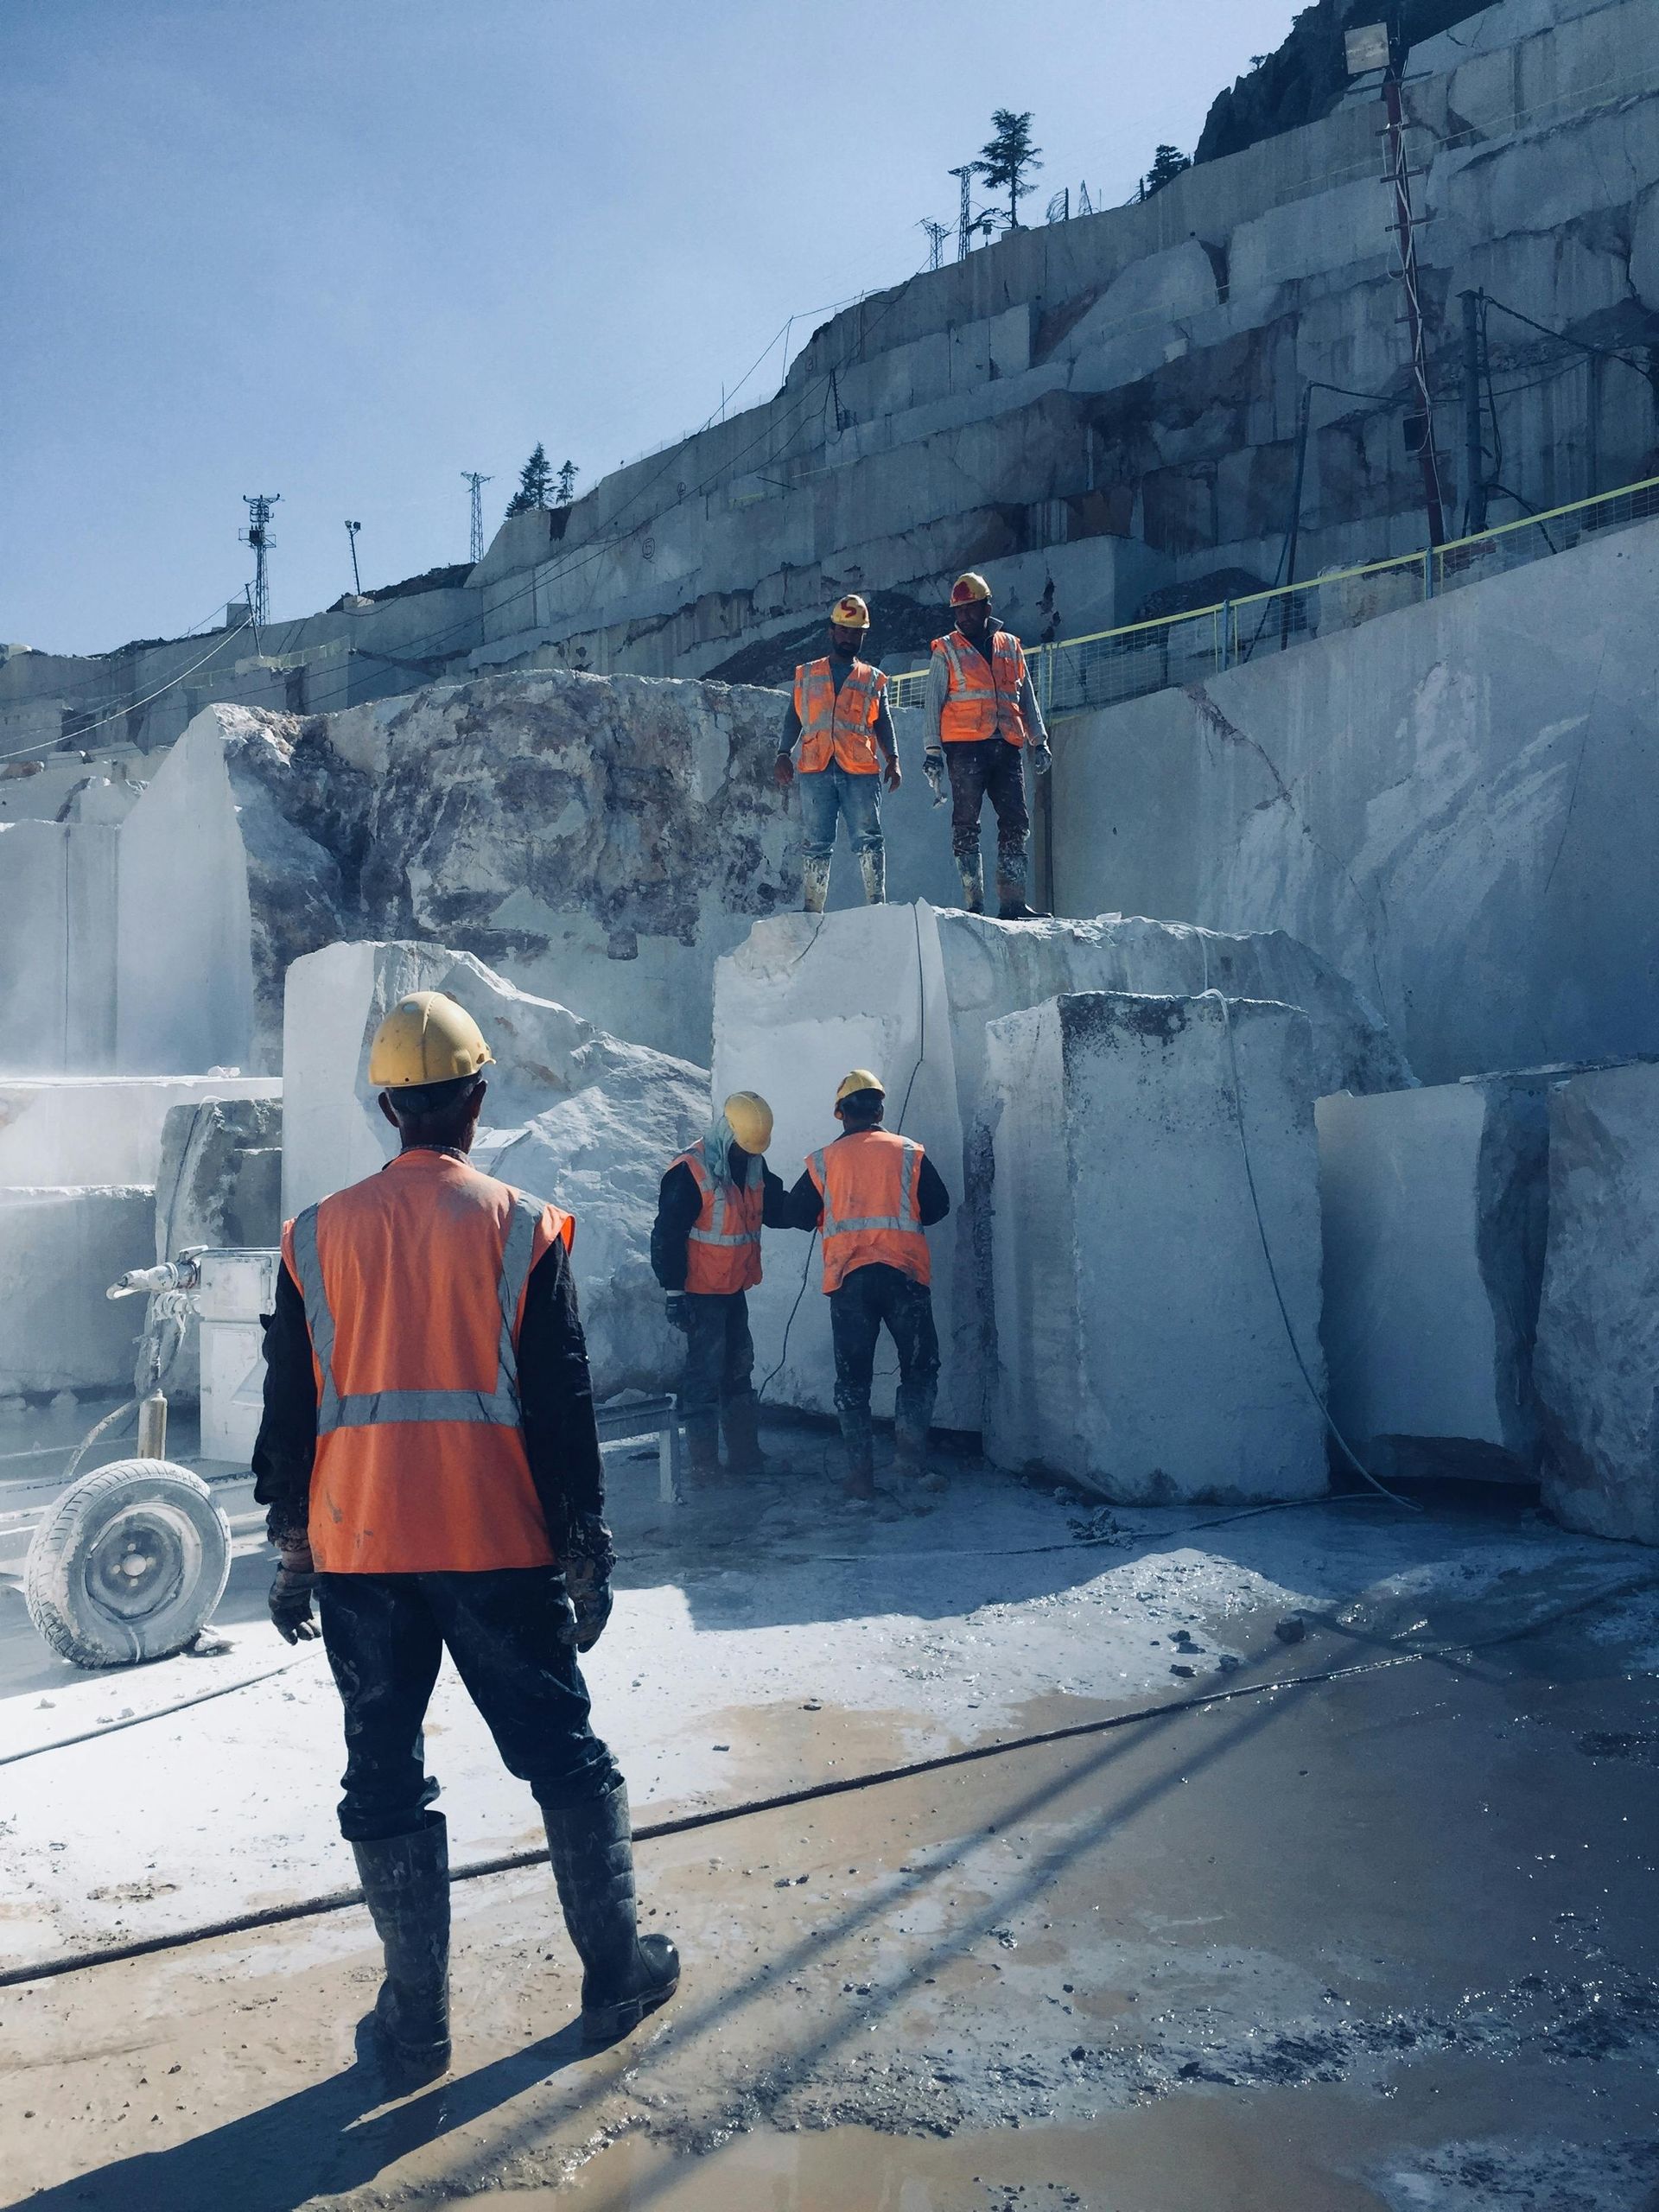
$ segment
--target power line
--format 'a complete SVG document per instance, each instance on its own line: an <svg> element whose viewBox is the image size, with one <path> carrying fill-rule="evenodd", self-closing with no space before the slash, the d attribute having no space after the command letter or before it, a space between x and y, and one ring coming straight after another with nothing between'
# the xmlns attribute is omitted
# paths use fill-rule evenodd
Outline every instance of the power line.
<svg viewBox="0 0 1659 2212"><path fill-rule="evenodd" d="M950 225L939 223L930 219L921 219L918 226L925 230L929 240L929 271L937 270L943 265L943 244L949 234Z"/></svg>

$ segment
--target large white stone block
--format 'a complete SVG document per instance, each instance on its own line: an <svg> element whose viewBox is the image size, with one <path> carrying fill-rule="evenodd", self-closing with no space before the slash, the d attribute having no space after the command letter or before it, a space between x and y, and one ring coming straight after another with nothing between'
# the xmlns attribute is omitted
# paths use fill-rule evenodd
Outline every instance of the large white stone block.
<svg viewBox="0 0 1659 2212"><path fill-rule="evenodd" d="M1279 931L1241 938L1134 917L1011 925L918 904L810 918L796 914L760 924L715 972L715 1093L753 1086L770 1100L777 1118L771 1163L790 1181L808 1153L837 1133L831 1112L836 1082L853 1065L874 1066L889 1086L889 1124L923 1141L956 1202L951 1217L930 1233L942 1358L938 1425L973 1432L983 1425L984 1270L974 1255L977 1193L969 1174L965 1138L974 1122L985 1064L987 1023L1062 994L1095 989L1191 995L1213 987L1241 997L1281 1000L1305 1007L1310 1018L1310 1094L1344 1086L1366 1090L1412 1079L1385 1031L1348 986L1313 955ZM816 1259L798 1308L804 1253L789 1232L766 1234L766 1281L750 1300L762 1376L779 1369L768 1396L815 1412L832 1409L834 1377L827 1312ZM893 1377L878 1378L876 1410L889 1412Z"/></svg>
<svg viewBox="0 0 1659 2212"><path fill-rule="evenodd" d="M146 1319L144 1299L106 1300L105 1289L125 1270L150 1264L154 1246L154 1194L150 1188L118 1185L85 1188L0 1190L0 1396L17 1392L130 1392L137 1338Z"/></svg>
<svg viewBox="0 0 1659 2212"><path fill-rule="evenodd" d="M338 944L296 961L289 971L285 1032L283 1211L287 1215L379 1169L397 1142L367 1080L368 1045L386 1010L410 990L447 990L476 1018L495 1058L474 1160L484 1169L576 1215L575 1267L596 1389L604 1396L627 1389L664 1390L677 1382L684 1341L669 1328L647 1254L660 1177L672 1158L707 1126L710 1103L706 1071L611 1036L553 1002L520 992L472 956L429 944Z"/></svg>
<svg viewBox="0 0 1659 2212"><path fill-rule="evenodd" d="M1328 1484L1322 1419L1313 1394L1324 1384L1319 1337L1320 1254L1309 1022L1297 1009L1254 1001L1090 993L1063 997L991 1024L982 1123L992 1176L989 1248L993 1286L988 1450L1003 1465L1065 1473L1126 1503L1286 1498L1319 1495Z"/></svg>
<svg viewBox="0 0 1659 2212"><path fill-rule="evenodd" d="M0 822L0 1069L11 1075L106 1069L113 1065L116 1030L117 830L113 825L33 821Z"/></svg>
<svg viewBox="0 0 1659 2212"><path fill-rule="evenodd" d="M14 1077L0 1075L0 1185L85 1185L97 1182L155 1183L158 1179L165 1123L174 1109L213 1099L281 1100L281 1078L215 1075L164 1077Z"/></svg>
<svg viewBox="0 0 1659 2212"><path fill-rule="evenodd" d="M1365 1464L1379 1475L1439 1473L1504 1481L1525 1480L1536 1473L1538 1433L1531 1364L1543 1262L1548 1154L1548 1075L1521 1075L1365 1096L1341 1093L1317 1102L1324 1241L1324 1338L1333 1419Z"/></svg>
<svg viewBox="0 0 1659 2212"><path fill-rule="evenodd" d="M1548 1236L1534 1369L1545 1430L1544 1499L1552 1512L1568 1527L1604 1536L1659 1543L1659 1066L1646 1064L1582 1074L1562 1084L1551 1094Z"/></svg>

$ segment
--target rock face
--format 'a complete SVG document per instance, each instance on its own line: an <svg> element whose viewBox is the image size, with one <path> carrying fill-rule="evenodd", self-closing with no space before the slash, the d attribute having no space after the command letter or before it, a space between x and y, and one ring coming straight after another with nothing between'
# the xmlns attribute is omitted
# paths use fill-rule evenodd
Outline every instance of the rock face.
<svg viewBox="0 0 1659 2212"><path fill-rule="evenodd" d="M1545 1432L1544 1502L1564 1525L1599 1535L1659 1543L1659 1067L1645 1065L1592 1072L1564 1082L1550 1096L1548 1241L1535 1368Z"/></svg>
<svg viewBox="0 0 1659 2212"><path fill-rule="evenodd" d="M1331 1414L1363 1461L1380 1476L1440 1473L1513 1482L1536 1475L1539 1437L1531 1369L1544 1255L1548 1144L1548 1075L1506 1077L1366 1097L1341 1094L1317 1102L1324 1234L1324 1342L1331 1375Z"/></svg>
<svg viewBox="0 0 1659 2212"><path fill-rule="evenodd" d="M991 1024L980 1125L990 1190L989 1455L1008 1468L1068 1474L1120 1502L1289 1498L1322 1494L1327 1481L1323 1424L1313 1392L1322 1389L1319 1198L1309 1022L1298 1010L1249 1001L1089 993L1062 997ZM1293 1350L1274 1289L1264 1241L1296 1340Z"/></svg>
<svg viewBox="0 0 1659 2212"><path fill-rule="evenodd" d="M627 1389L662 1391L677 1383L684 1340L669 1327L647 1256L659 1179L671 1159L708 1124L709 1091L705 1071L608 1035L557 1005L518 991L472 956L427 943L337 944L295 962L288 982L283 1211L287 1215L377 1170L395 1147L394 1134L378 1113L366 1075L368 1046L386 1009L410 989L444 989L476 1018L495 1058L474 1161L488 1172L575 1214L575 1266L596 1390L607 1396Z"/></svg>
<svg viewBox="0 0 1659 2212"><path fill-rule="evenodd" d="M1243 997L1294 996L1310 1014L1309 1091L1410 1082L1410 1074L1376 1018L1331 969L1281 933L1240 938L1136 918L1012 925L920 906L856 910L822 922L795 915L757 925L746 944L715 969L715 1094L755 1087L775 1109L772 1165L791 1182L807 1153L837 1134L831 1110L837 1082L853 1066L874 1067L889 1086L888 1124L922 1141L952 1193L954 1213L930 1234L943 1363L938 1421L941 1427L976 1432L983 1422L984 1255L976 1247L978 1194L966 1146L978 1106L989 1021L1061 995L1093 990L1189 995L1213 986ZM832 1410L834 1377L828 1318L815 1258L809 1294L796 1305L805 1256L800 1237L769 1231L764 1240L766 1279L750 1300L761 1376L779 1369L768 1396L817 1413ZM876 1410L890 1411L892 1376L878 1382Z"/></svg>
<svg viewBox="0 0 1659 2212"><path fill-rule="evenodd" d="M277 1099L237 1097L174 1106L165 1116L156 1184L155 1249L157 1261L168 1260L193 1247L268 1248L278 1243L281 1230L282 1106ZM200 1392L200 1328L194 1313L160 1376L160 1385L170 1399L194 1399ZM169 1331L163 1344L175 1343Z"/></svg>
<svg viewBox="0 0 1659 2212"><path fill-rule="evenodd" d="M590 1018L677 1052L706 1050L710 958L739 941L753 918L798 899L798 817L785 813L769 785L780 704L776 696L716 683L545 672L448 685L325 718L215 706L198 715L122 829L118 1051L124 1066L148 1045L153 1066L275 1065L282 1016L283 976L290 961L343 938L423 938L456 945L575 1001Z"/></svg>

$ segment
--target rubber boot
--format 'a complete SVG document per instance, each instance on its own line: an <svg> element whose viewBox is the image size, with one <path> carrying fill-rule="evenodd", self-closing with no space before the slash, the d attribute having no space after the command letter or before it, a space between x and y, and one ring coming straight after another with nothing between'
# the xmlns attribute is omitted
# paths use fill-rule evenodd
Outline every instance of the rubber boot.
<svg viewBox="0 0 1659 2212"><path fill-rule="evenodd" d="M567 1929L584 1968L582 1994L582 2024L584 2039L592 2045L612 2042L631 2032L648 2013L671 1999L678 1985L680 1961L677 1947L664 1934L639 1934L629 1804L626 1786L620 1782L604 1796L563 1808L542 1808L554 1874Z"/></svg>
<svg viewBox="0 0 1659 2212"><path fill-rule="evenodd" d="M874 1477L874 1459L872 1446L867 1442L861 1446L848 1446L848 1469L842 1485L843 1497L849 1501L871 1502L877 1497Z"/></svg>
<svg viewBox="0 0 1659 2212"><path fill-rule="evenodd" d="M866 905L873 906L885 903L886 871L884 849L861 852L859 859Z"/></svg>
<svg viewBox="0 0 1659 2212"><path fill-rule="evenodd" d="M712 1418L686 1422L687 1470L695 1484L706 1486L717 1483L721 1473L718 1421Z"/></svg>
<svg viewBox="0 0 1659 2212"><path fill-rule="evenodd" d="M984 893L982 861L976 851L969 855L957 855L957 863L963 887L964 909L969 913L979 914L984 912Z"/></svg>
<svg viewBox="0 0 1659 2212"><path fill-rule="evenodd" d="M831 863L830 857L820 858L809 856L803 859L803 910L808 913L821 914L824 910L829 888Z"/></svg>
<svg viewBox="0 0 1659 2212"><path fill-rule="evenodd" d="M758 1403L753 1394L725 1402L721 1408L721 1421L725 1438L728 1471L734 1474L749 1477L763 1476L772 1471L770 1463L760 1449L758 1433Z"/></svg>
<svg viewBox="0 0 1659 2212"><path fill-rule="evenodd" d="M930 1493L942 1493L946 1488L945 1479L928 1460L925 1430L918 1432L901 1423L894 1423L894 1475L901 1484L914 1486Z"/></svg>
<svg viewBox="0 0 1659 2212"><path fill-rule="evenodd" d="M1027 862L1024 848L1017 849L999 849L996 872L999 918L1007 921L1028 920L1040 918L1027 901Z"/></svg>
<svg viewBox="0 0 1659 2212"><path fill-rule="evenodd" d="M449 2064L448 1967L450 1909L446 1822L442 1815L428 1812L426 1827L416 1834L352 1843L364 1897L385 1952L385 1975L370 2019L385 2050L400 2072L412 2080L428 2080L444 2071Z"/></svg>

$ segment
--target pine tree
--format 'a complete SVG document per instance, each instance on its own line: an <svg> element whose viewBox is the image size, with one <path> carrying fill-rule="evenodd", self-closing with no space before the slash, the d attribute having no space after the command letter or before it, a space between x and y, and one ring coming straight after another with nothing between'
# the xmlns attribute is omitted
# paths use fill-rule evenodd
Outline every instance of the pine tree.
<svg viewBox="0 0 1659 2212"><path fill-rule="evenodd" d="M575 485L579 471L573 461L568 458L557 472L557 492L555 504L559 506L568 506L575 502Z"/></svg>
<svg viewBox="0 0 1659 2212"><path fill-rule="evenodd" d="M991 190L1009 189L1009 228L1018 228L1017 204L1019 197L1028 188L1027 173L1042 167L1040 150L1031 143L1033 111L1020 113L1001 108L993 112L994 136L981 150L981 157L971 165Z"/></svg>
<svg viewBox="0 0 1659 2212"><path fill-rule="evenodd" d="M542 444L539 441L521 472L519 488L511 499L505 512L508 518L537 509L547 509L552 503L553 474Z"/></svg>
<svg viewBox="0 0 1659 2212"><path fill-rule="evenodd" d="M1151 197L1165 185L1192 166L1190 158L1173 145L1161 143L1156 149L1152 167L1141 180L1139 196L1143 200Z"/></svg>

